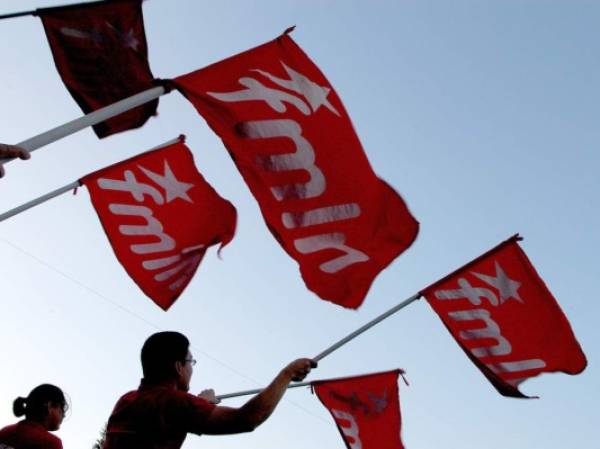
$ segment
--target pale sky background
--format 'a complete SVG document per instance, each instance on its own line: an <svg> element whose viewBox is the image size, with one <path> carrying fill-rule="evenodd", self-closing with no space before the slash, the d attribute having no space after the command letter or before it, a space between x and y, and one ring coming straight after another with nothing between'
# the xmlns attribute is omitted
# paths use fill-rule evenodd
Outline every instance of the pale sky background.
<svg viewBox="0 0 600 449"><path fill-rule="evenodd" d="M418 301L322 361L309 380L404 368L411 386L400 385L403 442L409 449L529 449L600 448L597 432L600 395L599 269L600 113L600 3L595 1L242 1L213 2L150 0L143 4L151 67L156 77L168 78L186 73L270 40L291 25L298 25L292 37L324 72L344 102L375 171L401 193L422 226L418 241L377 278L362 308L355 313L320 300L304 287L295 262L287 256L268 232L256 203L219 139L178 92L161 98L159 115L142 128L99 141L89 128L35 152L31 161L7 164L7 177L0 181L0 211L5 211L104 166L126 158L184 133L204 177L239 209L238 233L219 260L211 249L191 284L167 314L143 295L115 259L84 188L0 224L1 322L0 425L12 424L11 401L44 381L63 387L73 401L72 415L58 433L67 449L91 447L119 395L137 387L141 372L138 353L144 340L157 329L176 329L189 335L197 362L192 390L213 386L219 394L266 385L285 363L299 356L314 356L330 344L422 288L518 231L526 240L521 244L565 311L590 363L581 376L545 375L521 385L525 393L542 396L538 401L503 398L468 360L425 301ZM56 73L40 20L32 17L0 21L0 142L15 143L82 115ZM189 437L184 448L267 449L345 448L328 413L307 389L292 389L271 419L254 433L231 437ZM63 3L59 1L2 0L0 14Z"/></svg>

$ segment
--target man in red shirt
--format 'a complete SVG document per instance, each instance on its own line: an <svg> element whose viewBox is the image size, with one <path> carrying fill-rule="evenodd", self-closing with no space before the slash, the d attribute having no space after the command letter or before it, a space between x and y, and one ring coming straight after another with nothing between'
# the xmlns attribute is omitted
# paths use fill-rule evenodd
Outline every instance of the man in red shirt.
<svg viewBox="0 0 600 449"><path fill-rule="evenodd" d="M18 157L21 159L29 159L30 155L28 151L20 147L13 145L4 144L0 143L0 158L7 158ZM5 172L3 166L0 160L0 178L4 176Z"/></svg>
<svg viewBox="0 0 600 449"><path fill-rule="evenodd" d="M189 340L182 334L175 332L160 332L149 337L143 346L141 356L144 377L139 388L122 396L117 403L108 421L103 449L180 449L187 434L232 434L252 431L269 417L281 399L290 382L302 380L317 363L309 359L299 359L286 366L263 391L238 408L217 406L213 390L202 392L205 398L187 393L195 362L189 350Z"/></svg>

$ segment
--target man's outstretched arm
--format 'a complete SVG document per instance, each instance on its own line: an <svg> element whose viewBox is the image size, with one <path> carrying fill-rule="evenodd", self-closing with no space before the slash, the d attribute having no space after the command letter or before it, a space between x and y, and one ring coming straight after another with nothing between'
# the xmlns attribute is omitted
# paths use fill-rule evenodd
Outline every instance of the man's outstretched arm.
<svg viewBox="0 0 600 449"><path fill-rule="evenodd" d="M316 367L316 363L310 359L304 358L293 362L283 369L266 388L239 408L216 406L211 413L202 432L206 434L232 434L252 431L269 417L281 399L291 381L298 381L303 380L312 368Z"/></svg>

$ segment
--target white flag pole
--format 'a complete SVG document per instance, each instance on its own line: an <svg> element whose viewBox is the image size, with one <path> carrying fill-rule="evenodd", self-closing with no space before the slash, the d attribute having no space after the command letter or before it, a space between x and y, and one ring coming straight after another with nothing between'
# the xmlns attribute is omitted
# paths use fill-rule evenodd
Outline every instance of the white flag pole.
<svg viewBox="0 0 600 449"><path fill-rule="evenodd" d="M315 361L316 363L369 329L410 304L422 297L422 293L417 293L367 323L332 345L311 359ZM264 389L256 389L237 392L217 396L217 399L223 399L240 396L256 394L260 393ZM304 382L291 384L287 388L294 388L308 385L312 382Z"/></svg>
<svg viewBox="0 0 600 449"><path fill-rule="evenodd" d="M332 381L345 380L354 377L359 377L366 376L383 373L384 372L378 372L376 373L372 373L349 376L340 377L324 379L296 383L288 385L287 389L309 386L314 383L319 382L328 382ZM250 389L252 390L239 391L239 392L217 395L216 398L220 400L229 398L257 394L264 390L262 389ZM404 378L405 371L401 369L397 369L400 375ZM405 378L405 382L407 382Z"/></svg>
<svg viewBox="0 0 600 449"><path fill-rule="evenodd" d="M242 396L253 395L263 392L264 388L257 388L259 389L254 389L225 394L217 395L216 398L220 400L230 398ZM310 386L312 382L301 382L288 385L287 389L295 388L299 387Z"/></svg>
<svg viewBox="0 0 600 449"><path fill-rule="evenodd" d="M0 214L0 222L45 202L64 193L74 189L80 186L80 181L76 181L36 198L4 213ZM184 136L180 136L170 140L160 145L154 147L140 154L140 155L150 151L156 150L184 140Z"/></svg>
<svg viewBox="0 0 600 449"><path fill-rule="evenodd" d="M169 92L164 86L157 86L97 110L64 124L47 131L21 142L15 145L31 152L92 125L96 124L153 100ZM0 158L0 164L8 162L16 158Z"/></svg>
<svg viewBox="0 0 600 449"><path fill-rule="evenodd" d="M332 345L311 359L317 362L330 354L358 336L369 329L413 302L421 298L421 293L417 293L372 320Z"/></svg>
<svg viewBox="0 0 600 449"><path fill-rule="evenodd" d="M1 222L9 218L45 202L53 198L76 188L80 185L78 180L48 193L12 209L4 213L0 214L0 222Z"/></svg>

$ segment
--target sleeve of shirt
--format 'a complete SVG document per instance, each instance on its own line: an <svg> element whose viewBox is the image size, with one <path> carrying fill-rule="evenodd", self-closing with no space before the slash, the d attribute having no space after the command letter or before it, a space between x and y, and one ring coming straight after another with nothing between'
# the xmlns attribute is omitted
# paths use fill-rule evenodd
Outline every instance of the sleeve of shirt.
<svg viewBox="0 0 600 449"><path fill-rule="evenodd" d="M178 418L185 431L199 435L203 433L209 416L215 407L215 405L194 395L187 393L181 393L178 402Z"/></svg>

